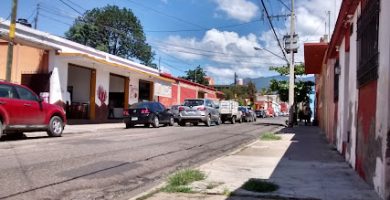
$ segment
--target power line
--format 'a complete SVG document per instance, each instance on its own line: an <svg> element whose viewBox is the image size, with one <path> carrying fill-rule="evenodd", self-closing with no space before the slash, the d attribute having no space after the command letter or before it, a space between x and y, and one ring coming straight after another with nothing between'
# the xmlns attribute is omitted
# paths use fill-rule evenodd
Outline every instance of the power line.
<svg viewBox="0 0 390 200"><path fill-rule="evenodd" d="M207 31L211 29L183 29L181 30L143 30L146 32L178 32L192 32ZM222 26L213 27L213 29L220 29L236 27L245 25L250 24L261 21L263 20L259 19L258 20L254 20L249 22L244 23L234 24Z"/></svg>
<svg viewBox="0 0 390 200"><path fill-rule="evenodd" d="M68 7L77 13L81 15L84 15L72 6L62 0L58 0Z"/></svg>
<svg viewBox="0 0 390 200"><path fill-rule="evenodd" d="M291 8L282 1L284 0L278 0L279 2L291 12Z"/></svg>
<svg viewBox="0 0 390 200"><path fill-rule="evenodd" d="M68 2L79 8L84 11L86 11L86 9L81 6L80 5L76 3L71 0L67 0Z"/></svg>
<svg viewBox="0 0 390 200"><path fill-rule="evenodd" d="M70 26L73 26L71 24L58 20L52 17L47 16L43 14L41 14L39 15L47 19L60 23Z"/></svg>
<svg viewBox="0 0 390 200"><path fill-rule="evenodd" d="M192 25L203 29L207 29L207 28L198 24L196 24L192 22L182 19L172 15L170 15L155 9L151 7L146 6L143 4L141 4L132 0L127 0L130 2L141 7L148 9L161 15L174 19L183 23Z"/></svg>
<svg viewBox="0 0 390 200"><path fill-rule="evenodd" d="M278 43L278 45L280 48L286 61L288 60L287 58L284 50L277 35L271 20L270 17L270 16L266 7L264 4L264 0L261 0L261 2L267 16L267 18L271 27L271 28Z"/></svg>

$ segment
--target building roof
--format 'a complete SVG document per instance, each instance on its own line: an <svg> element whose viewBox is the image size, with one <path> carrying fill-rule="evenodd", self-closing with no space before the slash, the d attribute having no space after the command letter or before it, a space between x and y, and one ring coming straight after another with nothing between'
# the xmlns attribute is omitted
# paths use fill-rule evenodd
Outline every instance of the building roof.
<svg viewBox="0 0 390 200"><path fill-rule="evenodd" d="M129 69L130 70L135 69L140 72L145 73L149 75L159 76L158 70L127 59L104 52L69 40L58 36L53 35L49 33L37 30L17 23L16 26L16 32L14 42L20 43L38 48L49 50L54 50L60 54L71 54L88 55L88 57L94 58L100 60L105 60L105 62L117 65L120 65ZM0 19L0 39L9 40L8 34L9 32L10 21L6 20Z"/></svg>
<svg viewBox="0 0 390 200"><path fill-rule="evenodd" d="M338 48L340 45L344 37L344 35L347 30L347 26L344 24L349 22L350 18L355 12L360 2L360 0L343 0L340 9L336 23L334 29L329 45L329 47L327 53L327 59L337 56Z"/></svg>

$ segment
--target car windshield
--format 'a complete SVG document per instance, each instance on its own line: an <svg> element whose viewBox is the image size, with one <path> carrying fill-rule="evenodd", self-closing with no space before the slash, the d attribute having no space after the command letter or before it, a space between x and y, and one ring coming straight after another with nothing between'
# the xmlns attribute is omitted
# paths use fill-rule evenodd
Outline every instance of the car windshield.
<svg viewBox="0 0 390 200"><path fill-rule="evenodd" d="M184 106L188 106L190 107L204 105L204 100L185 100L184 105Z"/></svg>
<svg viewBox="0 0 390 200"><path fill-rule="evenodd" d="M239 107L239 110L245 112L247 111L247 109L243 107Z"/></svg>
<svg viewBox="0 0 390 200"><path fill-rule="evenodd" d="M142 103L138 103L131 105L130 109L137 109L146 108L150 109L150 103L148 102L140 102Z"/></svg>

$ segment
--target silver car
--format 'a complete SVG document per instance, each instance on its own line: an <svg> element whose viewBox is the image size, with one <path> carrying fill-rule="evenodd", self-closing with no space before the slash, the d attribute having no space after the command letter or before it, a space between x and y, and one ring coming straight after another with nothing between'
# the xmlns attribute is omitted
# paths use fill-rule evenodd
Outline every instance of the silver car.
<svg viewBox="0 0 390 200"><path fill-rule="evenodd" d="M217 125L221 124L221 117L218 109L218 105L214 104L213 100L207 99L186 99L184 102L183 106L178 107L180 111L179 114L179 125L181 126L185 126L187 122L190 122L194 124L194 125L198 125L199 122L207 124L205 125L210 127L213 122Z"/></svg>

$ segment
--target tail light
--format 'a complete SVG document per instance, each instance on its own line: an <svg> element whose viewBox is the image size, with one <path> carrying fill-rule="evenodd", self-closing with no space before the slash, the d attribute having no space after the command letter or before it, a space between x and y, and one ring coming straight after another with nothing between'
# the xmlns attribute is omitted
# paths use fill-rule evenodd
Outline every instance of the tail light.
<svg viewBox="0 0 390 200"><path fill-rule="evenodd" d="M179 109L179 111L184 111L185 110L184 107L180 106Z"/></svg>
<svg viewBox="0 0 390 200"><path fill-rule="evenodd" d="M198 107L197 110L201 111L205 111L207 109L204 107Z"/></svg>
<svg viewBox="0 0 390 200"><path fill-rule="evenodd" d="M142 109L141 112L141 114L149 114L150 112L147 108L146 109Z"/></svg>
<svg viewBox="0 0 390 200"><path fill-rule="evenodd" d="M128 110L123 110L123 116L129 116L129 114Z"/></svg>

